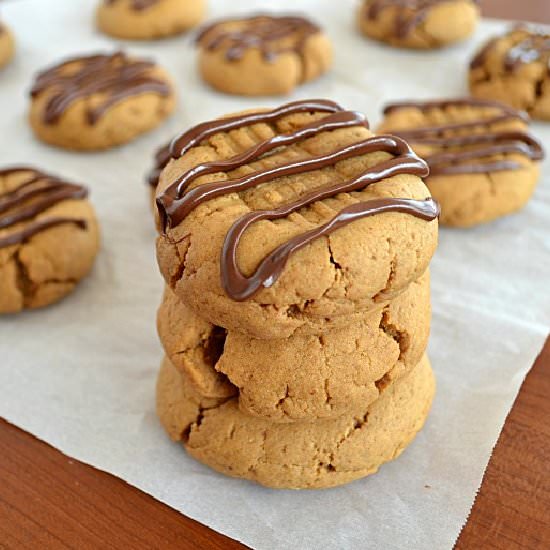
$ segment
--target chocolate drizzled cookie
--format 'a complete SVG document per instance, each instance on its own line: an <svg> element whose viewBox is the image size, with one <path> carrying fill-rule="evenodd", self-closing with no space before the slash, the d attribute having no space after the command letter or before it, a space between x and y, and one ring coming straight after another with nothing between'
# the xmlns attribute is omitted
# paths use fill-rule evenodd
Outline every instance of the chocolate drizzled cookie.
<svg viewBox="0 0 550 550"><path fill-rule="evenodd" d="M88 192L86 188L27 166L16 166L0 170L0 313L15 312L25 308L42 307L58 300L73 290L77 283L91 270L99 245L98 229L93 209L87 199Z"/></svg>
<svg viewBox="0 0 550 550"><path fill-rule="evenodd" d="M420 48L440 47L463 39L471 34L476 25L479 13L478 6L479 0L365 0L360 11L359 20L363 32L369 36L397 46ZM447 10L447 16L431 20L433 10L440 7Z"/></svg>
<svg viewBox="0 0 550 550"><path fill-rule="evenodd" d="M47 124L55 124L59 119L74 102L98 94L105 97L99 105L87 109L86 114L88 123L94 126L110 107L130 97L148 92L152 92L165 97L171 94L171 87L167 82L154 77L151 73L154 63L147 61L130 59L123 51L108 55L102 54L73 58L38 74L31 90L31 98L38 98L43 92L49 91L49 98L44 111L43 121Z"/></svg>
<svg viewBox="0 0 550 550"><path fill-rule="evenodd" d="M379 129L407 140L428 163L430 172L427 183L432 193L442 205L442 222L451 225L470 225L490 220L516 210L525 204L531 194L538 177L538 163L545 157L541 143L528 131L529 115L494 101L468 98L432 101L413 101L393 103L387 106L384 112L386 118Z"/></svg>
<svg viewBox="0 0 550 550"><path fill-rule="evenodd" d="M100 54L71 58L38 74L31 89L31 123L38 137L49 143L72 149L102 149L128 141L159 124L173 109L175 102L173 87L167 74L151 61L129 57L123 51L110 54Z"/></svg>
<svg viewBox="0 0 550 550"><path fill-rule="evenodd" d="M473 58L470 65L470 88L473 95L481 98L494 99L526 111L535 118L550 120L550 32L542 28L521 25L513 28L507 33L499 37L492 38Z"/></svg>
<svg viewBox="0 0 550 550"><path fill-rule="evenodd" d="M236 18L217 21L205 27L197 36L196 43L200 50L199 64L203 78L216 88L222 91L243 95L270 95L287 93L298 84L314 79L327 70L331 63L332 57L331 45L317 24L303 17L291 15L277 16L260 14L245 18Z"/></svg>
<svg viewBox="0 0 550 550"><path fill-rule="evenodd" d="M228 322L245 323L249 332L281 329L309 324L314 308L316 318L331 310L326 320L354 307L367 309L419 276L425 270L435 244L432 239L437 232L438 207L419 178L428 174L427 166L400 137L371 135L365 117L325 99L293 102L276 109L227 117L195 126L171 142L171 160L166 164L156 196L162 235L159 240L159 262L170 286L193 308L195 299L204 303L200 313L214 324L228 325L226 310L241 309L247 313ZM369 230L372 251L366 261L360 235ZM390 242L396 256L395 263L376 246ZM415 243L409 242L410 231L398 231L399 223L415 228ZM404 258L422 242L413 265ZM256 315L267 316L274 318L272 325L256 322ZM277 315L261 305L279 302ZM338 304L327 297L334 292L342 294ZM354 288L354 297L346 297L345 287ZM306 276L301 266L314 270ZM334 271L345 274L346 284ZM225 323L215 322L223 314Z"/></svg>

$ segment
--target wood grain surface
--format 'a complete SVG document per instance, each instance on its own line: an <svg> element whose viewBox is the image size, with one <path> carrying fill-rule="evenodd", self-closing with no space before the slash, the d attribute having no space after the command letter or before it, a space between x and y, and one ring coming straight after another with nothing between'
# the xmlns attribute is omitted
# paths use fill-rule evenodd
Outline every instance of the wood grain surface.
<svg viewBox="0 0 550 550"><path fill-rule="evenodd" d="M69 458L32 436L0 419L0 548L8 550L75 548L84 550L106 548L127 549L234 550L243 546L180 514L120 480ZM469 520L457 543L457 550L484 549L550 549L550 422L550 339L524 384L499 440ZM483 0L484 15L550 23L550 0Z"/></svg>

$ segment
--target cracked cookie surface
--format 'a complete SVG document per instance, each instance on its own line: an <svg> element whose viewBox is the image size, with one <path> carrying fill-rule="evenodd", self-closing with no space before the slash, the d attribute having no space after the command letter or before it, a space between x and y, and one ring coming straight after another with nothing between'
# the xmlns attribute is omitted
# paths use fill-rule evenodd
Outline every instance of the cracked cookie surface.
<svg viewBox="0 0 550 550"><path fill-rule="evenodd" d="M364 0L359 10L358 17L359 26L362 33L376 40L398 47L420 49L431 49L443 47L464 40L473 34L477 26L480 14L477 0Z"/></svg>
<svg viewBox="0 0 550 550"><path fill-rule="evenodd" d="M13 36L10 30L4 23L0 22L0 68L2 68L8 64L12 59L14 54L15 44Z"/></svg>
<svg viewBox="0 0 550 550"><path fill-rule="evenodd" d="M349 324L348 315L379 309L425 272L437 244L437 215L428 190L416 173L425 173L425 164L412 154L405 142L385 137L373 138L365 120L357 113L345 110L331 102L315 100L288 104L277 110L256 112L215 121L193 128L174 142L176 148L185 143L183 155L176 151L162 173L157 190L157 200L172 219L157 241L157 255L161 271L168 285L186 305L212 324L259 338L285 338L298 331L319 334L335 326ZM247 216L279 211L326 190L327 195L276 219L264 219L251 224L241 236L235 255L239 277L255 277L269 255L306 234L315 233L351 209L367 209L380 201L394 205L400 201L430 210L430 221L402 211L393 210L357 218L332 232L315 238L288 256L280 273L265 277L253 295L238 300L229 296L226 284L231 278L222 281L222 268L232 264L220 261L231 227ZM189 206L189 202L211 182L235 185L244 178L247 188L237 192L226 192ZM206 138L203 129L234 124L233 129L211 132ZM171 192L184 180L186 190L179 198ZM260 185L249 185L251 178L263 179ZM331 191L340 186L353 190L347 192ZM250 117L256 122L244 123L242 118Z"/></svg>
<svg viewBox="0 0 550 550"><path fill-rule="evenodd" d="M427 273L381 310L359 316L347 327L327 332L320 336L294 335L286 339L260 340L213 326L199 318L183 305L171 291L167 290L158 314L159 335L167 356L175 367L184 373L190 385L204 397L223 399L238 394L240 408L243 412L275 422L294 422L362 413L367 405L377 399L382 388L410 371L420 360L427 346L430 324L429 274Z"/></svg>
<svg viewBox="0 0 550 550"><path fill-rule="evenodd" d="M206 9L206 0L102 0L98 7L96 16L98 28L105 33L117 38L146 40L162 38L179 34L196 26L203 20Z"/></svg>
<svg viewBox="0 0 550 550"><path fill-rule="evenodd" d="M332 63L332 47L330 41L318 26L305 18L294 16L273 16L265 14L248 17L222 20L209 25L202 30L197 40L199 51L198 68L203 79L217 90L232 94L249 96L278 95L288 94L298 85L313 80L328 70Z"/></svg>
<svg viewBox="0 0 550 550"><path fill-rule="evenodd" d="M418 154L425 159L430 167L430 176L425 180L433 196L441 205L441 223L449 226L467 227L487 222L517 211L528 202L538 182L540 173L540 162L544 156L542 146L529 131L529 119L526 114L494 101L465 98L431 101L415 101L390 104L385 108L385 118L377 130L397 135L407 140Z"/></svg>
<svg viewBox="0 0 550 550"><path fill-rule="evenodd" d="M325 488L343 484L376 472L383 463L397 458L413 439L424 423L430 408L436 383L428 360L425 355L416 367L406 376L386 386L378 399L368 406L361 415L290 424L277 424L247 415L241 411L235 398L221 400L205 399L196 392L181 373L166 358L161 366L157 386L157 411L163 425L173 440L182 442L190 455L225 475L249 479L272 488Z"/></svg>
<svg viewBox="0 0 550 550"><path fill-rule="evenodd" d="M491 39L476 55L470 65L469 82L471 94L476 97L497 100L516 108L527 111L533 118L550 121L550 33L542 29L520 26L512 29L506 34Z"/></svg>
<svg viewBox="0 0 550 550"><path fill-rule="evenodd" d="M164 70L149 60L129 57L120 51L112 54L100 54L71 58L37 74L31 90L30 123L36 136L46 143L67 149L82 150L98 150L108 148L128 142L159 125L174 110L176 98L171 79Z"/></svg>
<svg viewBox="0 0 550 550"><path fill-rule="evenodd" d="M67 182L29 167L14 167L0 170L0 313L13 313L27 308L31 309L45 306L59 300L72 291L75 287L91 270L99 245L99 230L93 209L87 198L87 192L84 187Z"/></svg>

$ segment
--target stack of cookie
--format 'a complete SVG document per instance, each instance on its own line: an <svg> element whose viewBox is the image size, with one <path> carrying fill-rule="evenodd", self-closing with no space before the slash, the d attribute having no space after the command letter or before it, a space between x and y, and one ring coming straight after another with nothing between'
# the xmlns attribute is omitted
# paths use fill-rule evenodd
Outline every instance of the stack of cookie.
<svg viewBox="0 0 550 550"><path fill-rule="evenodd" d="M160 233L157 249L159 265L167 285L158 316L158 329L166 354L158 378L157 407L162 424L174 440L181 441L192 456L221 472L278 488L317 488L339 485L375 472L382 463L399 456L425 422L434 392L434 378L425 352L430 326L429 263L437 244L439 210L422 180L428 168L400 137L373 136L364 117L323 99L290 103L272 111L247 112L198 125L174 140L157 189Z"/></svg>

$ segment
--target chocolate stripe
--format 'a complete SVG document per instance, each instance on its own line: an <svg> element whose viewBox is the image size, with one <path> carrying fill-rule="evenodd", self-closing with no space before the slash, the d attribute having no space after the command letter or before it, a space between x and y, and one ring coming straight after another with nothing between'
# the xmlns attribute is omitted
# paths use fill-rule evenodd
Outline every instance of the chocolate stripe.
<svg viewBox="0 0 550 550"><path fill-rule="evenodd" d="M264 219L278 219L299 208L296 203L277 210L253 212L239 219L231 228L226 238L223 249L221 266L222 282L225 292L233 299L237 301L243 301L255 295L262 287L269 288L276 282L283 270L290 256L316 239L328 235L354 221L371 216L391 212L398 212L408 214L429 221L436 219L439 215L439 205L431 198L421 201L410 199L388 198L381 198L355 204L344 208L329 222L319 227L297 236L275 249L264 259L251 277L245 277L238 268L236 255L239 242L244 232L252 223Z"/></svg>
<svg viewBox="0 0 550 550"><path fill-rule="evenodd" d="M0 177L7 177L18 172L29 172L29 179L25 180L15 189L0 195L0 229L5 229L29 220L44 212L53 206L67 200L73 200L84 199L88 194L87 189L81 186L63 181L25 166L0 170ZM85 220L65 217L56 217L32 222L20 231L10 233L0 239L0 248L24 242L36 234L50 227L61 224L72 223L84 228L86 224Z"/></svg>
<svg viewBox="0 0 550 550"><path fill-rule="evenodd" d="M293 133L277 135L228 160L201 164L186 172L166 189L164 193L158 200L161 223L163 227L175 227L199 204L205 200L209 200L226 193L245 190L255 185L280 177L315 170L319 166L325 166L328 160L332 163L361 154L359 144L344 148L330 154L288 164L275 168L252 173L248 176L227 182L204 184L182 195L193 180L205 175L220 172L228 172L257 159L269 152L281 147L290 145L314 136L323 131L329 131L367 124L364 116L354 112L340 112L305 126Z"/></svg>
<svg viewBox="0 0 550 550"><path fill-rule="evenodd" d="M173 140L170 149L171 156L176 159L181 157L190 149L198 145L205 140L220 132L227 132L260 123L271 123L285 116L307 112L336 113L344 110L336 103L329 100L308 100L292 102L270 111L254 112L252 113L219 119L197 125Z"/></svg>
<svg viewBox="0 0 550 550"><path fill-rule="evenodd" d="M159 0L132 0L130 3L131 8L135 11L142 11L147 9L151 7L159 2ZM120 0L105 0L106 5L111 5L116 4Z"/></svg>

